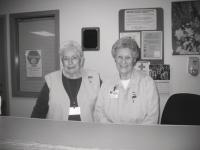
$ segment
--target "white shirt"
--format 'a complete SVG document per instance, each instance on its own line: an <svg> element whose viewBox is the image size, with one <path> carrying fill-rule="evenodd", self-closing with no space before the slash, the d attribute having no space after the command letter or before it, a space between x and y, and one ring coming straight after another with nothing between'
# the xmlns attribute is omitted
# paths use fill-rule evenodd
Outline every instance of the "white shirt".
<svg viewBox="0 0 200 150"><path fill-rule="evenodd" d="M123 84L124 89L127 89L128 85L130 81L130 79L126 80L121 80L122 86Z"/></svg>

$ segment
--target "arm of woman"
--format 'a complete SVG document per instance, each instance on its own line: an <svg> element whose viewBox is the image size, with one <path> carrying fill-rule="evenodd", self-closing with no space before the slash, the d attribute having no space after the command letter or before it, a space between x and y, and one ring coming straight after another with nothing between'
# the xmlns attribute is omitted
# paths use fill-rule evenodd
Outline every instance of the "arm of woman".
<svg viewBox="0 0 200 150"><path fill-rule="evenodd" d="M34 107L31 115L31 118L46 118L48 112L49 106L48 107L49 95L49 89L47 85L47 83L45 83L41 91Z"/></svg>
<svg viewBox="0 0 200 150"><path fill-rule="evenodd" d="M99 92L97 101L96 102L94 114L95 122L106 123L110 123L110 122L106 116L105 111L105 107L106 103L105 94L106 92L105 91L106 89L105 84L102 84L102 87L101 87Z"/></svg>
<svg viewBox="0 0 200 150"><path fill-rule="evenodd" d="M147 81L146 79L144 86L145 88L144 92L145 91L144 97L146 100L146 105L147 113L145 118L143 122L145 124L158 124L159 121L160 109L159 96L157 88L153 79L148 79L147 77Z"/></svg>

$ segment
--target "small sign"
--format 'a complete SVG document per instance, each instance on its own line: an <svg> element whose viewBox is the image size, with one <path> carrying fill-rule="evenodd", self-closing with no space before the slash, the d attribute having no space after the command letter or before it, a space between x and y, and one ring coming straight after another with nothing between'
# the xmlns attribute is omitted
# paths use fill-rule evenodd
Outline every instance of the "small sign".
<svg viewBox="0 0 200 150"><path fill-rule="evenodd" d="M41 54L41 50L27 50L25 51L26 63L26 76L29 77L42 77L42 63Z"/></svg>
<svg viewBox="0 0 200 150"><path fill-rule="evenodd" d="M136 71L137 70L141 70L140 71L144 72L144 73L149 75L149 68L150 62L148 61L138 61L135 66Z"/></svg>

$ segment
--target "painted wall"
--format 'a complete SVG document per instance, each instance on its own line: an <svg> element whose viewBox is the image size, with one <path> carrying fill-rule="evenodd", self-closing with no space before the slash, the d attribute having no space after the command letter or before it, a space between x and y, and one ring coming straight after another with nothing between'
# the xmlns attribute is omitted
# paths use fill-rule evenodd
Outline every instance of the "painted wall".
<svg viewBox="0 0 200 150"><path fill-rule="evenodd" d="M110 53L112 45L118 38L119 35L118 30L118 13L120 9L131 8L152 8L159 7L163 8L164 16L164 60L166 64L170 64L171 68L171 73L170 90L169 94L161 94L161 112L167 99L171 94L181 92L187 92L200 94L200 75L196 77L190 76L187 72L187 62L188 56L172 56L171 19L171 2L176 0L108 0L36 0L0 0L0 14L7 14L7 26L8 24L7 33L7 54L9 78L9 91L10 111L11 115L18 116L29 117L33 107L35 103L35 99L31 98L20 98L12 97L11 92L11 69L10 64L9 19L9 14L12 13L25 12L49 10L60 9L60 44L66 40L75 40L81 43L81 27L91 27L95 26L100 27L100 51L92 52L85 52L86 61L84 67L96 69L100 72L103 79L111 76L116 73L115 65Z"/></svg>

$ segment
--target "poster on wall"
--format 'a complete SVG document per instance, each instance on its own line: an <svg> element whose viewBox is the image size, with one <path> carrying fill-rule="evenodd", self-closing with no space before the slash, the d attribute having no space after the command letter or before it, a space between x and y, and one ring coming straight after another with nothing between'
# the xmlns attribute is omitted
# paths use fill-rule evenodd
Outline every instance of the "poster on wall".
<svg viewBox="0 0 200 150"><path fill-rule="evenodd" d="M172 2L172 39L173 55L199 55L200 53L200 1L183 1L181 2Z"/></svg>
<svg viewBox="0 0 200 150"><path fill-rule="evenodd" d="M149 66L149 75L155 80L170 80L170 65L166 64L153 64Z"/></svg>
<svg viewBox="0 0 200 150"><path fill-rule="evenodd" d="M157 14L156 9L132 9L128 10L125 10L125 31L136 30L156 30L157 26Z"/></svg>
<svg viewBox="0 0 200 150"><path fill-rule="evenodd" d="M42 65L41 54L41 50L27 50L25 51L26 63L26 76L29 77L42 77Z"/></svg>
<svg viewBox="0 0 200 150"><path fill-rule="evenodd" d="M141 55L141 59L145 60L151 59L149 60L156 59L162 59L162 32L160 31L143 31L142 34L142 42Z"/></svg>
<svg viewBox="0 0 200 150"><path fill-rule="evenodd" d="M134 68L137 70L139 70L148 75L149 75L149 69L150 61L137 61L137 62Z"/></svg>
<svg viewBox="0 0 200 150"><path fill-rule="evenodd" d="M151 64L149 67L149 74L155 81L157 88L160 94L169 93L170 89L170 65L166 64Z"/></svg>

